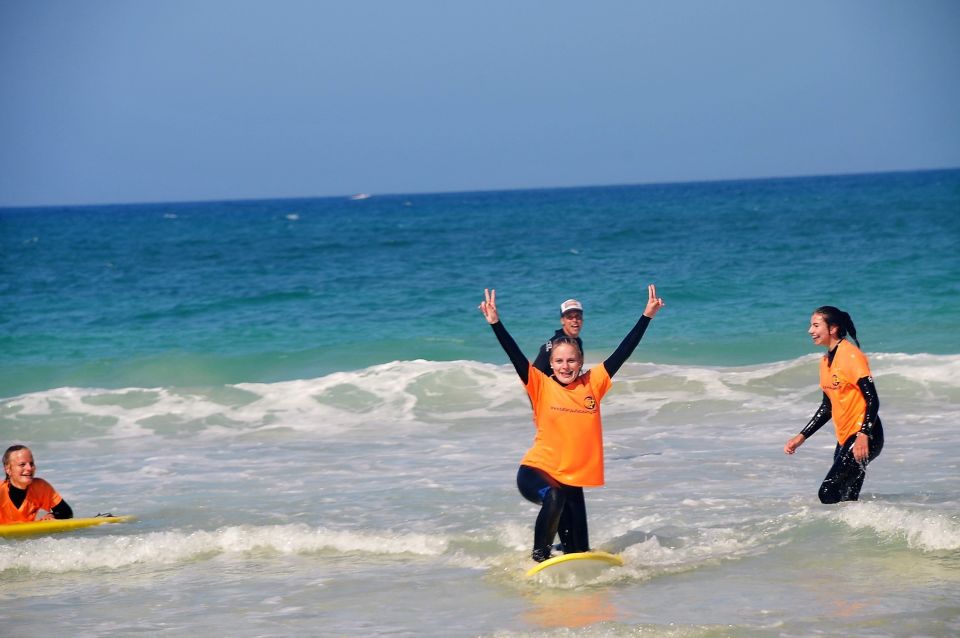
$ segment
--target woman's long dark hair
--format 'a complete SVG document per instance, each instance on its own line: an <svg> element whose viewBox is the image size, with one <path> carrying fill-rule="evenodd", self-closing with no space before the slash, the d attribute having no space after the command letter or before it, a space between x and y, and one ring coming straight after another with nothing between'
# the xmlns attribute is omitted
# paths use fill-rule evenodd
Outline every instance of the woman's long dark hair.
<svg viewBox="0 0 960 638"><path fill-rule="evenodd" d="M832 306L823 306L816 309L813 313L821 315L828 326L838 326L838 338L843 338L849 335L859 348L860 345L857 336L856 329L850 315L846 312Z"/></svg>

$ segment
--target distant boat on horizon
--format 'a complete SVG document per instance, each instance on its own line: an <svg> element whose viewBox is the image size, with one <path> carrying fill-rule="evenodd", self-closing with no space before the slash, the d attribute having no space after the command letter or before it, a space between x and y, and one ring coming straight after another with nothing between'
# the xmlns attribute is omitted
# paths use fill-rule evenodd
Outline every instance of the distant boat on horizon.
<svg viewBox="0 0 960 638"><path fill-rule="evenodd" d="M371 195L367 193L359 193L349 197L350 200L363 200L368 199L372 196Z"/></svg>

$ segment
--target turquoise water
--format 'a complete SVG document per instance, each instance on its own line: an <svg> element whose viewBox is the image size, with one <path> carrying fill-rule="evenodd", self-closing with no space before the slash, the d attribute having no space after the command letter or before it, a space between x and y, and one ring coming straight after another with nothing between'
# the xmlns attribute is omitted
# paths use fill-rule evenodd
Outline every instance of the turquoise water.
<svg viewBox="0 0 960 638"><path fill-rule="evenodd" d="M505 321L525 350L531 352L557 322L558 302L574 295L586 304L585 345L599 356L612 349L643 306L646 282L656 282L668 305L657 339L646 351L653 361L732 365L783 360L809 352L805 331L811 309L829 303L849 310L857 323L866 350L940 354L960 352L956 328L960 314L960 170L918 173L673 185L335 199L1 210L2 252L0 397L66 385L107 386L285 380L409 359L500 361L475 310L484 287L498 288Z"/></svg>
<svg viewBox="0 0 960 638"><path fill-rule="evenodd" d="M82 517L106 511L137 515L137 522L24 541L0 540L0 634L22 637L58 629L70 635L393 636L666 636L957 635L960 631L960 447L960 258L960 171L673 185L331 199L0 210L0 430L7 441L30 444L41 470ZM571 295L583 301L588 366L609 354L642 311L649 281L668 302L603 401L607 486L586 493L592 542L621 550L627 564L589 581L532 583L524 578L536 510L515 491L516 466L532 438L529 403L478 308L484 286L497 288L501 317L529 356L558 325L558 303ZM810 312L825 303L850 311L876 380L887 441L884 452L870 467L860 502L825 508L815 498L834 448L829 425L789 458L781 450L819 405L818 356L806 333Z"/></svg>

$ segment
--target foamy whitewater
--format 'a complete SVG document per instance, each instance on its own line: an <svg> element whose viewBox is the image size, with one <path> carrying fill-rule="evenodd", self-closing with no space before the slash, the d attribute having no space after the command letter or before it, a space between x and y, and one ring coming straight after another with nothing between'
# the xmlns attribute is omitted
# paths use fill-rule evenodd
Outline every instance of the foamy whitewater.
<svg viewBox="0 0 960 638"><path fill-rule="evenodd" d="M337 202L342 243L364 252L363 265L391 280L339 292L337 277L367 277L355 267L346 272L300 246L257 256L231 254L229 233L248 217L170 207L119 208L91 211L0 211L5 230L4 347L0 420L4 441L29 443L46 477L82 517L104 512L137 515L135 522L22 540L0 539L0 635L71 635L622 637L626 636L948 636L960 634L960 351L954 334L918 335L920 320L887 311L912 292L935 326L950 324L956 312L956 257L930 242L889 270L869 257L844 264L861 285L845 282L843 297L806 281L807 253L793 253L794 270L769 283L770 267L742 285L754 298L731 318L709 271L685 271L699 249L726 242L713 225L700 246L673 244L685 257L649 265L620 249L620 269L603 238L584 240L585 270L606 268L609 278L540 290L525 288L540 262L555 267L549 250L496 265L469 257L503 229L476 211L525 206L535 216L583 201L603 212L606 192L619 214L657 209L673 196L718 215L710 202L747 202L745 212L770 200L770 183L690 186L677 195L637 188L632 200L620 190L471 195L466 210L437 195L449 213L406 218L419 255L438 264L412 283L382 229L380 247L352 236L358 226L377 227L395 212L348 213L377 199ZM528 356L558 324L553 307L567 295L585 297L587 366L599 364L643 308L646 281L654 279L667 302L603 402L607 486L585 491L593 546L622 553L627 563L594 579L525 579L536 509L516 492L515 470L533 435L529 404L517 377L476 308L484 286L497 285L502 317ZM887 446L869 469L860 502L823 507L816 496L835 444L829 423L790 458L781 449L819 406L818 351L804 332L817 301L851 308L880 396ZM923 189L901 176L871 176L867 184L810 180L777 183L775 201L844 201L878 181L907 195ZM312 208L279 201L255 213L305 241ZM900 233L955 235L957 223L928 230L918 204ZM76 228L100 229L84 241L51 239L73 215L87 220ZM149 233L187 218L205 227L162 240ZM474 225L474 240L455 247L419 231L457 234ZM957 202L960 174L946 173L947 194L917 199ZM57 241L69 268L37 248ZM779 223L770 236L788 245L799 240ZM96 263L105 270L99 279L76 272ZM379 323L364 314L350 315L365 304L379 312ZM397 207L417 209L420 198L398 198ZM625 223L663 230L644 216ZM760 254L738 251L737 258L761 262ZM408 286L387 303L387 288ZM726 353L739 350L741 360L724 364ZM930 273L935 261L947 282Z"/></svg>

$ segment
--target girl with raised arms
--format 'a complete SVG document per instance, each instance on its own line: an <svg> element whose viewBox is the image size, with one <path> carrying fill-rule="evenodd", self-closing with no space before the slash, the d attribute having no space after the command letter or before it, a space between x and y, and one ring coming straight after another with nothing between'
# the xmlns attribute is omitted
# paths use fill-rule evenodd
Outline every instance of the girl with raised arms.
<svg viewBox="0 0 960 638"><path fill-rule="evenodd" d="M485 298L479 307L521 379L532 404L536 429L533 445L522 459L517 478L518 491L528 500L541 506L535 525L532 558L539 562L549 558L555 536L559 533L564 553L584 552L590 549L583 488L604 485L603 449L600 402L611 386L612 378L637 347L650 321L665 304L652 284L648 286L648 300L643 314L615 351L601 364L582 374L583 354L574 339L557 339L549 355L553 375L548 377L529 362L501 322L497 311L495 290L485 289Z"/></svg>
<svg viewBox="0 0 960 638"><path fill-rule="evenodd" d="M814 433L831 418L834 422L837 443L834 454L834 461L819 490L819 499L825 504L857 500L865 477L865 467L881 453L884 441L882 424L878 415L879 401L867 359L859 347L854 324L849 314L832 306L824 306L814 310L808 332L816 345L824 346L827 351L820 363L820 384L823 394L821 405L802 431L785 443L784 452L790 456Z"/></svg>

